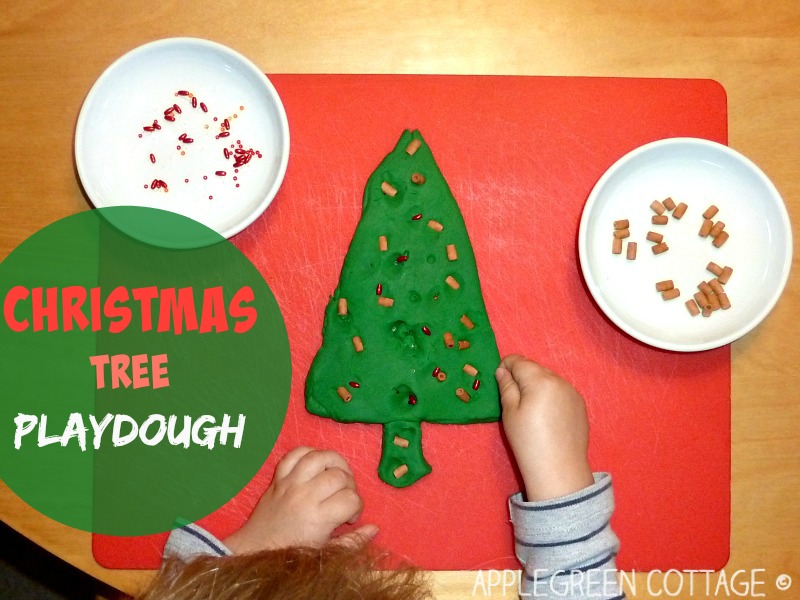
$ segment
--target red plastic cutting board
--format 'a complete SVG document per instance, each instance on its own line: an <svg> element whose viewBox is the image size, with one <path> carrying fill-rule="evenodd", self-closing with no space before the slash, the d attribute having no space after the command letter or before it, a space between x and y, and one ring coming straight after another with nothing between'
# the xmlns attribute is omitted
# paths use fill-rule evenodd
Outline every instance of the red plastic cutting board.
<svg viewBox="0 0 800 600"><path fill-rule="evenodd" d="M278 457L300 444L337 449L350 461L366 505L362 521L381 525L380 544L428 569L516 568L506 498L520 487L498 424L457 426L423 424L425 454L434 472L409 488L398 490L378 481L381 428L375 425L343 425L305 413L303 399L304 380L320 341L324 307L337 282L344 255L359 218L364 184L375 166L392 149L404 128L418 128L426 139L463 212L477 259L486 303L501 353L524 353L568 378L586 398L591 424L591 460L595 469L613 472L617 506L613 524L623 546L617 564L626 569L720 569L728 560L729 544L730 478L730 348L683 355L646 347L617 330L594 305L583 285L575 249L580 212L594 183L615 160L641 144L665 137L692 136L727 143L726 95L722 87L710 80L691 80L446 76L368 76L272 75L272 79L285 104L291 129L291 159L282 190L264 215L233 241L259 268L275 294L287 324L293 360L292 394L287 419L275 450L247 489L200 523L221 538L241 524L270 480ZM114 568L157 568L165 534L139 538L94 537L94 555L100 564Z"/></svg>

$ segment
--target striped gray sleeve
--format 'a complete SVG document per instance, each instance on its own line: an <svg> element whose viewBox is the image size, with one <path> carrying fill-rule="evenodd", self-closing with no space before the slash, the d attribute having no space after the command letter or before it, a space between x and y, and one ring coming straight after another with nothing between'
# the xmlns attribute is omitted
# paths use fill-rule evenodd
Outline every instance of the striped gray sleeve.
<svg viewBox="0 0 800 600"><path fill-rule="evenodd" d="M220 540L193 522L180 527L172 530L166 544L163 555L165 559L175 557L185 561L196 555L228 556L233 554Z"/></svg>
<svg viewBox="0 0 800 600"><path fill-rule="evenodd" d="M521 492L511 496L509 502L511 520L514 526L516 554L524 568L520 598L543 598L580 600L621 599L625 597L617 577L615 559L620 543L609 525L614 506L611 476L607 473L594 473L595 484L572 494L543 502L524 502Z"/></svg>

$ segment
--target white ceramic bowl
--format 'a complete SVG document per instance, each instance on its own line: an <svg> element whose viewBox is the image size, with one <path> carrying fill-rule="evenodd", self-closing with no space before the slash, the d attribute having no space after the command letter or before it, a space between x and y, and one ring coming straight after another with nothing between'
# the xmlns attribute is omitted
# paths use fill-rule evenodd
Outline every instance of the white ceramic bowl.
<svg viewBox="0 0 800 600"><path fill-rule="evenodd" d="M579 258L585 281L598 306L622 330L646 344L673 351L701 351L726 345L752 330L769 314L785 287L792 261L792 233L787 211L777 189L757 166L737 152L721 144L694 138L670 138L647 144L623 156L598 180L585 205L579 229ZM697 283L715 278L705 267L710 262L734 268L725 290L733 306L727 310L719 310L707 317L690 315L684 303L697 291ZM636 261L611 252L614 220L629 219L632 240L639 246ZM719 249L712 246L712 239L698 236L703 212L712 204L720 208L713 220L722 220L730 237ZM667 226L652 225L650 202L669 197L689 205L686 213L680 221L670 216ZM654 284L670 278L682 294L675 300L663 301ZM670 250L655 256L646 237L649 231L661 232Z"/></svg>
<svg viewBox="0 0 800 600"><path fill-rule="evenodd" d="M259 68L237 52L215 42L192 38L170 38L149 43L130 51L107 68L88 93L78 119L75 140L75 158L79 177L89 198L96 207L135 205L169 210L203 223L225 237L233 236L254 221L273 200L284 178L289 156L289 130L285 110L272 84ZM239 140L243 150L252 149L261 153L234 171L235 154L226 160L223 147L234 153ZM163 112L175 103L181 110L172 123L166 120ZM155 179L166 182L168 191L150 188ZM230 136L219 138L226 117L230 126ZM191 96L176 95L178 91L188 91L198 99L193 109ZM156 118L161 130L144 131ZM185 132L194 141L188 144L178 138Z"/></svg>

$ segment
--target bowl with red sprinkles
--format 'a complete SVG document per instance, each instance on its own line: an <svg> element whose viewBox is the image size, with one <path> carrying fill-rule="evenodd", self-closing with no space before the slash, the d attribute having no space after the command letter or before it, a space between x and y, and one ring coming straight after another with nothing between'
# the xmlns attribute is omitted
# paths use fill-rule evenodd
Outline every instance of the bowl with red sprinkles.
<svg viewBox="0 0 800 600"><path fill-rule="evenodd" d="M212 41L194 38L170 38L152 42L132 50L109 66L89 91L78 118L75 139L75 162L82 185L92 204L98 208L133 205L167 210L194 219L227 238L240 232L260 216L276 196L285 175L289 153L289 127L284 107L272 83L255 64L230 48Z"/></svg>

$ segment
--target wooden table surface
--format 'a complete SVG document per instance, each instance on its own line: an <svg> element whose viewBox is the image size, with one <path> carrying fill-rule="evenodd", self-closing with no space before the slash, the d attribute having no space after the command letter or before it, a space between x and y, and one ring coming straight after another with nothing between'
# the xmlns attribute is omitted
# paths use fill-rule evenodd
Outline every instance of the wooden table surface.
<svg viewBox="0 0 800 600"><path fill-rule="evenodd" d="M83 98L100 73L116 58L144 42L175 35L210 38L239 50L268 73L425 73L714 78L728 91L730 146L750 157L770 176L784 197L796 232L800 205L800 2L585 0L411 2L406 0L254 2L119 2L38 0L14 3L5 2L0 17L0 141L0 259L51 221L89 208L77 182L72 155L74 126ZM800 287L796 267L780 303L760 327L732 346L732 541L728 576L738 569L766 569L764 586L758 589L769 597L793 597L800 584L800 452L797 447L800 418L797 327ZM145 572L104 570L93 561L89 534L60 525L34 511L0 483L0 518L43 547L103 581L128 592L136 590L150 575ZM476 573L436 573L437 598L471 597ZM780 573L792 575L796 588L780 596L773 583ZM707 597L700 578L691 595L686 582L681 598ZM644 574L636 578L638 597L647 597Z"/></svg>

